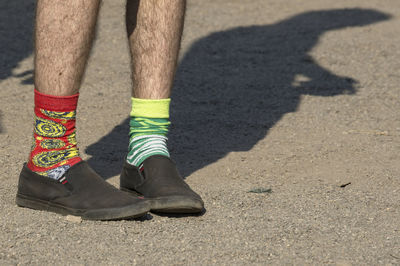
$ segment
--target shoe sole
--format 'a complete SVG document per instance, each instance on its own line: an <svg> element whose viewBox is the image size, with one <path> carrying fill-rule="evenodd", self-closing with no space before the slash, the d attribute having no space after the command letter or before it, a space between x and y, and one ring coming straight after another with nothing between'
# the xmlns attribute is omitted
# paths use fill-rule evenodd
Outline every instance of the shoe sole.
<svg viewBox="0 0 400 266"><path fill-rule="evenodd" d="M25 196L26 195L17 194L16 199L16 203L19 207L23 207L37 210L41 210L58 213L58 214L79 216L83 219L88 220L117 220L137 218L142 216L146 214L150 209L150 203L147 201L140 203L119 208L111 208L90 210L74 209L70 208L54 203Z"/></svg>
<svg viewBox="0 0 400 266"><path fill-rule="evenodd" d="M146 198L151 204L151 211L163 213L190 214L199 213L204 210L204 204L199 200L183 196L167 196L169 197ZM120 190L127 192L136 196L141 196L137 192L121 187Z"/></svg>

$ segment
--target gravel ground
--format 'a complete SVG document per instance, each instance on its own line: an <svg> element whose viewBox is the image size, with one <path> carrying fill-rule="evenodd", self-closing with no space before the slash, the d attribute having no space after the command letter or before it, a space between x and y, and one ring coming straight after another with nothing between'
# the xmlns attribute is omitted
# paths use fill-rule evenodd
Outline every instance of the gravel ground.
<svg viewBox="0 0 400 266"><path fill-rule="evenodd" d="M0 162L3 166L0 170L0 264L109 264L244 265L285 264L400 265L400 89L400 2L396 0L285 0L217 0L189 1L179 67L174 88L170 145L172 153L188 183L203 196L207 210L202 216L172 217L150 214L139 220L111 222L82 221L73 217L19 208L14 203L19 171L27 157L31 139L33 118L32 51L33 0L0 1ZM105 0L101 12L96 42L81 92L78 122L78 138L83 156L108 181L117 186L119 173L126 150L130 93L129 57L123 23L124 5L123 0Z"/></svg>

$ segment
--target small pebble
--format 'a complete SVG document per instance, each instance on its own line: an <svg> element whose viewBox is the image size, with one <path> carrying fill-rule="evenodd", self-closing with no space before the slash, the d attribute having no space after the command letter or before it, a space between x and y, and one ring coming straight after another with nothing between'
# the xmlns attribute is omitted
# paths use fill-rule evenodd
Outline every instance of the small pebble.
<svg viewBox="0 0 400 266"><path fill-rule="evenodd" d="M257 188L254 188L248 191L250 193L272 193L272 189L270 188L266 188L261 187Z"/></svg>
<svg viewBox="0 0 400 266"><path fill-rule="evenodd" d="M82 221L81 217L78 216L68 215L67 214L66 219L67 221L75 223L81 223Z"/></svg>

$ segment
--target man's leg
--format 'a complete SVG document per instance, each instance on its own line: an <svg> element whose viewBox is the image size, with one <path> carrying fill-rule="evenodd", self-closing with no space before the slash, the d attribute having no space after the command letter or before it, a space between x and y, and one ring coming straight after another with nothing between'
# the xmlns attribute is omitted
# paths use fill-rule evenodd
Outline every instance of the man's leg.
<svg viewBox="0 0 400 266"><path fill-rule="evenodd" d="M166 138L169 122L169 100L175 72L183 27L185 0L148 0L144 1L134 0L127 0L127 30L132 58L133 95L131 129L131 145L140 148L130 149L128 156L128 161L138 167L146 158L156 154L170 156L166 147ZM146 107L152 109L153 113L146 113ZM155 145L144 145L151 142ZM146 122L148 127L142 126ZM153 136L147 138L143 136Z"/></svg>
<svg viewBox="0 0 400 266"><path fill-rule="evenodd" d="M171 93L180 45L184 19L185 7L186 0L148 0L144 1L134 0L128 0L127 5L127 12L126 16L127 30L132 58L133 87L132 94L134 98L149 99L164 99L169 98Z"/></svg>
<svg viewBox="0 0 400 266"><path fill-rule="evenodd" d="M100 0L74 0L70 1L50 0L38 0L37 4L35 38L35 86L37 90L44 94L48 94L58 96L65 96L77 94L83 77L84 71L90 51L95 31L95 27L99 8Z"/></svg>
<svg viewBox="0 0 400 266"><path fill-rule="evenodd" d="M171 89L173 84L183 27L185 7L185 0L128 0L126 18L127 30L132 58L132 75L133 79L132 106L130 125L130 139L128 157L121 176L121 188L133 191L153 200L152 210L167 212L200 212L203 208L203 203L200 197L187 186L179 175L175 166L169 158L169 154L166 143L169 123L169 108ZM135 181L133 185L130 181Z"/></svg>
<svg viewBox="0 0 400 266"><path fill-rule="evenodd" d="M28 163L28 168L37 173L57 180L61 178L65 171L75 164L81 161L75 139L75 118L79 89L92 44L100 0L79 0L67 1L39 0L37 4L35 38L35 89L35 119L34 144Z"/></svg>
<svg viewBox="0 0 400 266"><path fill-rule="evenodd" d="M75 122L78 93L92 43L99 6L99 0L38 0L37 7L35 38L35 119L33 144L27 165L23 169L20 176L17 198L17 204L24 207L49 210L60 213L78 215L88 219L116 219L141 215L149 209L148 203L129 196L110 186L100 177L80 158L75 136Z"/></svg>

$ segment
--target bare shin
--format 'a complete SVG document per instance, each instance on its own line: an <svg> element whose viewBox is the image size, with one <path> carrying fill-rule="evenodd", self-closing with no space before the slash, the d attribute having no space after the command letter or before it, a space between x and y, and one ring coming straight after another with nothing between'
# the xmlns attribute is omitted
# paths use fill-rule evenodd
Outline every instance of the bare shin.
<svg viewBox="0 0 400 266"><path fill-rule="evenodd" d="M72 95L78 92L83 77L84 71L92 44L100 1L101 0L38 0L37 4L35 36L35 86L37 90L45 94L60 96Z"/></svg>
<svg viewBox="0 0 400 266"><path fill-rule="evenodd" d="M186 2L185 0L127 0L126 19L127 30L132 58L133 97L147 99L161 99L170 97L172 87L175 74L183 27Z"/></svg>

